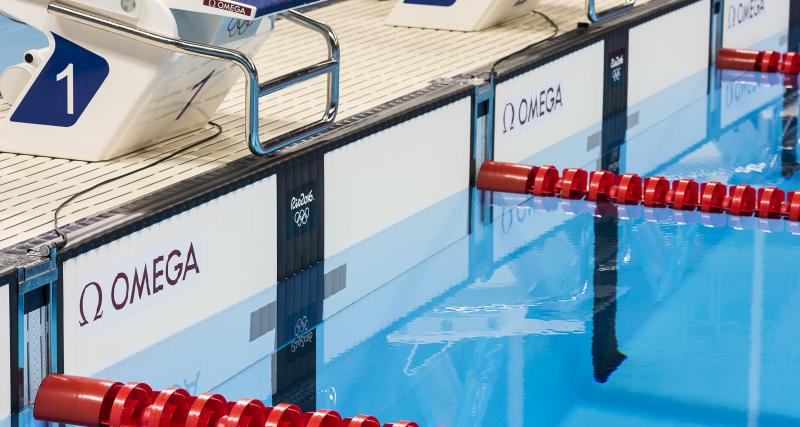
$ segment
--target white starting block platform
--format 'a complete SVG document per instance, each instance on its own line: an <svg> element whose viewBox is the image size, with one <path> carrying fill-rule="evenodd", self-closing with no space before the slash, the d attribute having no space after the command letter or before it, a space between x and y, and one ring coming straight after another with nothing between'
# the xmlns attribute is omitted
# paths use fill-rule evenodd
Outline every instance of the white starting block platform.
<svg viewBox="0 0 800 427"><path fill-rule="evenodd" d="M541 16L530 14L479 32L461 32L388 26L383 23L395 4L390 1L364 0L344 0L317 6L303 13L328 25L337 33L341 46L340 103L337 121L342 121L428 86L431 81L470 72L551 35L553 28ZM62 202L74 194L107 179L125 174L189 144L213 134L213 129L205 128L181 135L107 161L89 162L0 152L0 250L53 230L53 212ZM250 154L244 124L245 106L242 80L235 84L211 119L225 129L219 137L156 166L109 184L76 199L62 211L60 223L67 224L104 212L182 181L213 170ZM326 107L326 77L320 76L264 98L259 111L262 121L258 129L262 140L313 124ZM252 56L263 81L303 67L326 56L328 47L318 34L279 19L272 34ZM550 16L564 32L573 31L579 22L586 21L585 0L541 0L536 9ZM11 106L0 99L0 120L11 114ZM625 0L605 0L597 4L606 9L621 4ZM291 151L290 147L278 152L276 157Z"/></svg>

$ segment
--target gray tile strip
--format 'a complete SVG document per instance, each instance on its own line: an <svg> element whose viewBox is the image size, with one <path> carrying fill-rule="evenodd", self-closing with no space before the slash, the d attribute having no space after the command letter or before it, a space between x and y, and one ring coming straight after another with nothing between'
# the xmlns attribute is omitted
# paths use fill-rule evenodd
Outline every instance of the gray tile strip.
<svg viewBox="0 0 800 427"><path fill-rule="evenodd" d="M346 288L346 277L347 265L343 264L324 275L324 298L326 299L329 297Z"/></svg>
<svg viewBox="0 0 800 427"><path fill-rule="evenodd" d="M250 342L254 341L272 330L276 329L277 317L277 312L276 303L273 302L251 313L250 318Z"/></svg>

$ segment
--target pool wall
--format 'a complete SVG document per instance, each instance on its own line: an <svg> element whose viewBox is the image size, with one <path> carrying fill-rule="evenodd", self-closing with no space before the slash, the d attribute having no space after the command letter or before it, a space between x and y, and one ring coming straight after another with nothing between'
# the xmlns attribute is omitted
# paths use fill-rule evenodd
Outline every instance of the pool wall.
<svg viewBox="0 0 800 427"><path fill-rule="evenodd" d="M0 394L0 420L23 406L17 397L24 376L17 365L18 319L16 304L20 290L35 274L55 274L59 279L49 282L54 365L61 372L89 375L108 373L129 357L154 349L166 338L179 336L196 323L224 317L230 307L243 304L248 308L230 315L250 317L251 331L233 331L220 339L219 358L234 357L225 350L274 340L269 349L295 338L314 336L298 325L330 316L393 278L419 285L420 277L401 278L406 268L436 254L435 260L460 266L470 252L463 238L470 233L470 209L476 206L472 183L481 159L521 161L540 155L562 140L568 140L570 166L609 167L599 159L624 141L628 130L644 119L652 123L696 99L698 87L709 86L710 77L702 72L710 64L717 40L750 46L797 37L787 29L800 19L800 6L785 0L765 0L765 11L728 27L716 9L727 10L740 2L667 0L651 2L605 24L574 30L497 65L497 80L475 85L471 74L447 79L338 124L331 131L270 161L248 157L111 211L67 226L71 243L56 255L54 266L26 251L54 238L51 233L0 252L0 340L10 343L0 355ZM651 116L630 114L628 110L688 77L691 81L685 98ZM275 359L272 388L275 393L297 378L283 377L280 354ZM186 339L185 353L202 352L207 344ZM356 275L388 259L378 277ZM387 323L416 307L411 301L386 318ZM180 383L185 374L170 380L158 369L158 384ZM366 243L395 240L402 236L402 245ZM211 363L195 356L185 360L198 364ZM243 367L259 356L241 356ZM286 363L307 363L290 354ZM467 276L459 266L453 276ZM326 358L342 350L331 347ZM425 233L412 232L424 223ZM360 340L354 337L342 349Z"/></svg>
<svg viewBox="0 0 800 427"><path fill-rule="evenodd" d="M11 365L10 338L10 328L9 321L11 317L9 299L9 292L10 286L2 286L0 289L0 343L5 343L0 348L9 348L9 351L0 351L0 367L6 367ZM0 395L1 397L6 393L11 394L10 369L0 369L0 385L4 388ZM11 408L11 398L4 398L0 400L0 419L5 418L10 414Z"/></svg>
<svg viewBox="0 0 800 427"><path fill-rule="evenodd" d="M234 191L214 200L64 261L62 268L63 292L63 371L81 375L91 375L110 366L274 285L277 280L277 247L262 242L276 242L276 180L273 176ZM215 347L225 348L224 342L234 334L248 331L233 331L215 339ZM259 268L246 269L230 268L236 265L251 265Z"/></svg>

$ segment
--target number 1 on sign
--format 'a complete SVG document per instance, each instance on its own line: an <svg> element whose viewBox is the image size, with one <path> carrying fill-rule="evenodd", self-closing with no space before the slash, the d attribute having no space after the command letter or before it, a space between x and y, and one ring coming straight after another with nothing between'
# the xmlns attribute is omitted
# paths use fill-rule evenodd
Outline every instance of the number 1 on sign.
<svg viewBox="0 0 800 427"><path fill-rule="evenodd" d="M67 90L67 115L74 115L74 79L73 70L74 68L71 62L67 67L56 76L57 81L60 81L66 78Z"/></svg>

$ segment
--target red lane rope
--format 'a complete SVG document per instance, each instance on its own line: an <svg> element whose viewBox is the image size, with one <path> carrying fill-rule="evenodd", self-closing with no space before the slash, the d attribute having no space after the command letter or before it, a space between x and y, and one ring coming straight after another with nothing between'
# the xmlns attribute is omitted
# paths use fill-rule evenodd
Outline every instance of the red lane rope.
<svg viewBox="0 0 800 427"><path fill-rule="evenodd" d="M728 186L719 182L699 183L690 179L669 180L661 176L643 178L633 173L617 175L607 171L587 171L576 168L564 169L560 178L555 166L534 166L488 161L481 165L476 186L482 190L498 191L573 199L585 199L591 201L607 201L625 205L641 204L648 207L665 207L685 211L698 210L705 213L726 213L737 216L756 216L760 218L784 218L796 222L800 221L800 191L785 192L775 187L757 189L747 184Z"/></svg>
<svg viewBox="0 0 800 427"><path fill-rule="evenodd" d="M34 417L38 420L87 426L132 427L381 427L380 423L374 416L362 415L343 419L337 411L323 409L313 412L303 413L297 405L281 403L273 407L266 406L258 399L242 399L236 402L229 402L221 395L210 393L192 396L182 388L169 388L162 391L154 391L148 384L132 382L124 385L116 382L59 374L49 374L41 384L34 405ZM402 420L394 423L387 423L382 427L419 427L416 422Z"/></svg>
<svg viewBox="0 0 800 427"><path fill-rule="evenodd" d="M723 48L718 53L716 64L717 68L722 69L772 73L796 74L800 73L800 54L797 52L782 53L774 51L754 51Z"/></svg>

